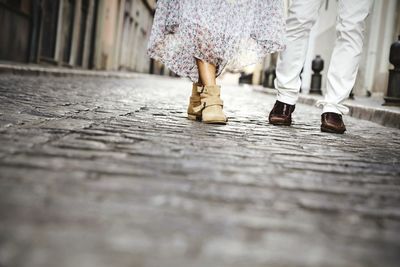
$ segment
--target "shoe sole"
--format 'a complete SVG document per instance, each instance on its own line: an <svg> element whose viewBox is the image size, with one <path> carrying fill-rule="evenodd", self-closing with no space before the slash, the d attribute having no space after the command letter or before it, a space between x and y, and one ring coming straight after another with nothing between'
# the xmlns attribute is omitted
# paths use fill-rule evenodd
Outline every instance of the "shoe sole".
<svg viewBox="0 0 400 267"><path fill-rule="evenodd" d="M321 126L321 132L331 133L336 134L345 134L343 133L347 130L339 131L335 130L325 127Z"/></svg>
<svg viewBox="0 0 400 267"><path fill-rule="evenodd" d="M283 123L275 122L277 123L273 122L275 123L270 122L268 123L276 126L291 126L292 123Z"/></svg>

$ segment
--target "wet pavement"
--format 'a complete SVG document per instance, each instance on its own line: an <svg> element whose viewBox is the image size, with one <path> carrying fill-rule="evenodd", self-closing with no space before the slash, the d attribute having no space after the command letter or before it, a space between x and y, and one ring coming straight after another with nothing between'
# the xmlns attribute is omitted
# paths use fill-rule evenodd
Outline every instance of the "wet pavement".
<svg viewBox="0 0 400 267"><path fill-rule="evenodd" d="M267 124L266 117L274 102L273 96L253 91L249 87L225 86L222 91L226 112L230 119L227 126L213 126L187 120L185 115L191 84L184 80L144 75L131 79L84 77L39 77L0 75L0 266L60 267L79 266L91 267L230 266L314 267L400 266L400 130L381 126L370 122L345 117L348 131L344 136L319 132L320 110L306 105L297 104L293 127L278 127Z"/></svg>

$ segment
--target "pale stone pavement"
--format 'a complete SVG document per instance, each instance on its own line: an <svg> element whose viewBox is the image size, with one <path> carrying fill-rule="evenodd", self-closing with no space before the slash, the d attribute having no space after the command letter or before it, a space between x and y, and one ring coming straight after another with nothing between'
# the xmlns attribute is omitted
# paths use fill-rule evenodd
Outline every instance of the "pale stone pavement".
<svg viewBox="0 0 400 267"><path fill-rule="evenodd" d="M296 107L294 127L276 127L267 124L267 114L274 102L273 97L244 87L227 86L223 88L223 98L230 121L227 126L213 126L187 120L184 116L191 85L187 81L142 75L135 79L83 77L61 78L0 75L0 267L61 267L179 267L194 266L317 267L400 266L400 130L346 117L348 131L344 136L319 132L320 110L303 104Z"/></svg>

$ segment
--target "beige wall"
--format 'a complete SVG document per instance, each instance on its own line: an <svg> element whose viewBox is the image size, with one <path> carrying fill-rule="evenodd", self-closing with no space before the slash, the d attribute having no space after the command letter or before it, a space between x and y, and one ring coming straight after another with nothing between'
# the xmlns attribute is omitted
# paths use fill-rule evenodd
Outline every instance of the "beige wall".
<svg viewBox="0 0 400 267"><path fill-rule="evenodd" d="M97 43L95 65L96 69L115 70L129 70L139 72L149 72L150 66L150 59L146 56L147 45L152 23L155 4L155 0L101 0L98 15Z"/></svg>
<svg viewBox="0 0 400 267"><path fill-rule="evenodd" d="M118 14L118 8L119 0L100 0L99 4L98 15L98 21L96 39L95 67L97 69L112 69L113 52L116 34L116 29Z"/></svg>
<svg viewBox="0 0 400 267"><path fill-rule="evenodd" d="M369 64L369 62L365 65L371 75L370 80L366 80L366 86L373 94L380 95L386 95L388 79L388 70L390 67L389 58L390 46L397 38L397 36L400 32L396 31L397 25L400 15L399 11L400 7L399 1L395 0L384 0L380 1L376 1L374 9L379 11L377 20L372 22L378 24L379 28L370 32L370 39L367 45L367 51L371 51L368 46L375 39L379 40L378 43L374 49L376 53L369 53L369 58L374 56L377 58L372 62L375 64Z"/></svg>

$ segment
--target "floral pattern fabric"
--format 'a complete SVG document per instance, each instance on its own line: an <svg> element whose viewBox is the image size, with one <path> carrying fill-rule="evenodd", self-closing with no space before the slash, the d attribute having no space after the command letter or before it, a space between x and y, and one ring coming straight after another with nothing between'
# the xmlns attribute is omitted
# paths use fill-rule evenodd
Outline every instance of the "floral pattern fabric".
<svg viewBox="0 0 400 267"><path fill-rule="evenodd" d="M180 76L188 77L194 82L198 82L198 71L195 58L201 59L217 66L218 76L226 66L233 70L239 70L248 65L256 63L263 58L266 54L280 51L284 49L284 30L283 5L282 0L158 0L153 26L148 47L149 56L164 63L167 67Z"/></svg>

